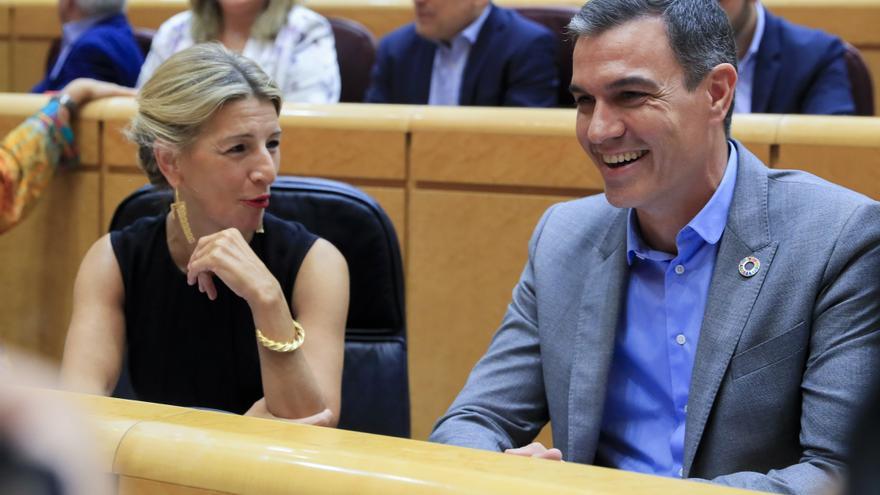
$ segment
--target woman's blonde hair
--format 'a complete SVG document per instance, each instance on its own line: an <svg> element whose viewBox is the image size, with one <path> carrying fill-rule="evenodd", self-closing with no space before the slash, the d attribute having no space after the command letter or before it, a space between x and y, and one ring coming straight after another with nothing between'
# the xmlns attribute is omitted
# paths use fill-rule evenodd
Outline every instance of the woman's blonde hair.
<svg viewBox="0 0 880 495"><path fill-rule="evenodd" d="M222 11L218 0L190 0L192 14L191 31L192 39L197 43L217 40L222 26ZM251 29L251 37L262 40L272 40L286 23L288 14L295 4L295 0L264 0L265 4L264 9L255 21Z"/></svg>
<svg viewBox="0 0 880 495"><path fill-rule="evenodd" d="M129 139L138 146L138 161L153 185L168 185L155 160L155 149L157 145L168 147L175 152L183 152L196 140L203 125L227 102L252 97L271 102L279 115L282 102L282 93L273 81L250 59L231 52L218 43L204 43L184 50L172 56L160 66L138 93L139 108L126 133Z"/></svg>

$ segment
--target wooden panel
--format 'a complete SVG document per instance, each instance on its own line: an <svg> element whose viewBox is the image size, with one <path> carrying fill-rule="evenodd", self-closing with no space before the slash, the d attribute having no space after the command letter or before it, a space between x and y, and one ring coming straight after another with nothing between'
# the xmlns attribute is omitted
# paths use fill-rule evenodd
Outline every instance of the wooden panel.
<svg viewBox="0 0 880 495"><path fill-rule="evenodd" d="M880 22L880 3L876 0L767 0L762 2L774 13L783 17L792 22L823 30L837 35L855 45L880 45L880 32L876 29Z"/></svg>
<svg viewBox="0 0 880 495"><path fill-rule="evenodd" d="M20 124L28 117L36 112L48 101L48 97L40 95L26 95L7 93L6 94L0 93L0 136L4 136L9 132Z"/></svg>
<svg viewBox="0 0 880 495"><path fill-rule="evenodd" d="M125 136L123 132L127 127L137 111L137 104L134 98L113 98L102 100L96 104L100 109L100 114L104 124L102 138L102 150L104 163L112 167L129 167L133 172L140 171L137 161L137 148Z"/></svg>
<svg viewBox="0 0 880 495"><path fill-rule="evenodd" d="M154 29L158 29L162 23L177 13L188 9L190 4L185 0L129 0L126 4L126 13L132 26Z"/></svg>
<svg viewBox="0 0 880 495"><path fill-rule="evenodd" d="M779 134L780 152L778 168L792 168L805 170L831 181L880 200L880 125L880 118L872 117L847 117L827 118L812 116L786 116L782 119Z"/></svg>
<svg viewBox="0 0 880 495"><path fill-rule="evenodd" d="M45 74L45 62L50 44L48 40L44 41L38 40L34 41L17 39L12 44L12 60L11 62L12 90L16 92L29 92L31 88L43 78Z"/></svg>
<svg viewBox="0 0 880 495"><path fill-rule="evenodd" d="M135 172L131 173L120 173L111 171L104 176L104 190L101 213L101 224L105 232L109 229L111 219L118 205L129 195L141 186L145 185L149 182L144 174Z"/></svg>
<svg viewBox="0 0 880 495"><path fill-rule="evenodd" d="M186 486L128 477L120 477L119 482L118 495L221 495L231 493L220 491L202 489Z"/></svg>
<svg viewBox="0 0 880 495"><path fill-rule="evenodd" d="M8 92L12 91L11 57L11 43L0 35L0 92Z"/></svg>
<svg viewBox="0 0 880 495"><path fill-rule="evenodd" d="M412 404L413 438L425 440L437 418L444 413L463 385L472 367L487 348L490 339L500 322L527 257L527 243L540 215L552 204L568 197L440 191L417 189L411 193L410 203L408 276L407 280L409 363Z"/></svg>
<svg viewBox="0 0 880 495"><path fill-rule="evenodd" d="M50 40L56 37L60 37L61 27L58 11L58 4L56 0L10 0L14 22L12 29L19 38L38 38Z"/></svg>
<svg viewBox="0 0 880 495"><path fill-rule="evenodd" d="M217 493L249 493L265 495L296 493L323 494L355 493L362 494L524 494L528 493L593 494L653 493L660 494L718 494L753 493L720 486L685 481L570 463L554 462L383 436L166 406L149 405L151 412L142 416L120 440L114 470L119 476L120 493L155 493L171 495ZM130 411L123 419L136 419L142 403L92 396L80 396L80 402L89 406L99 424L118 420L120 410ZM156 409L167 409L167 414L160 418L150 418ZM107 407L118 409L114 414L104 414Z"/></svg>
<svg viewBox="0 0 880 495"><path fill-rule="evenodd" d="M52 359L60 359L70 314L73 283L80 261L88 248L96 239L99 231L98 218L99 179L97 171L58 174L33 211L22 223L0 237L0 279L6 282L0 286L0 341L7 342Z"/></svg>
<svg viewBox="0 0 880 495"><path fill-rule="evenodd" d="M578 144L574 131L575 111L560 109L459 108L423 107L412 119L411 171L415 181L531 187L602 189L601 175Z"/></svg>
<svg viewBox="0 0 880 495"><path fill-rule="evenodd" d="M862 49L861 52L872 75L872 79L874 90L875 115L880 116L880 40L878 40L877 44L874 48L868 49Z"/></svg>
<svg viewBox="0 0 880 495"><path fill-rule="evenodd" d="M739 140L753 153L767 165L771 166L771 146L775 144L782 116L769 114L736 114L733 119L731 132L731 136Z"/></svg>
<svg viewBox="0 0 880 495"><path fill-rule="evenodd" d="M406 178L406 132L408 128L410 111L407 106L389 105L337 104L330 105L285 104L281 118L281 123L284 134L282 141L282 161L281 170L283 174L347 178L395 179L402 180Z"/></svg>

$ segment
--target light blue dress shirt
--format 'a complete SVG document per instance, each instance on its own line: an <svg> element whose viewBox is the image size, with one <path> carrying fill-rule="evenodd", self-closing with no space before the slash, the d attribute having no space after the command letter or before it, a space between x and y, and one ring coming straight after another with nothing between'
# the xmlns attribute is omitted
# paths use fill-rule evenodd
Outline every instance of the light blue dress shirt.
<svg viewBox="0 0 880 495"><path fill-rule="evenodd" d="M52 70L50 72L49 79L53 79L57 77L66 60L70 53L73 44L87 31L93 26L104 19L118 13L114 12L113 13L91 17L75 21L65 23L62 27L62 41L60 51Z"/></svg>
<svg viewBox="0 0 880 495"><path fill-rule="evenodd" d="M752 103L752 90L757 62L757 53L764 34L765 24L765 14L764 7L759 3L756 4L757 19L755 32L749 48L743 58L739 60L737 64L738 76L734 104L734 113L751 113Z"/></svg>
<svg viewBox="0 0 880 495"><path fill-rule="evenodd" d="M729 159L722 179L714 194L703 208L676 236L677 255L652 250L641 238L635 211L629 211L627 237L627 258L630 268L625 308L618 323L596 460L597 464L627 470L667 476L681 476L686 413L693 364L720 238L724 230L736 180L737 154L735 147L729 144Z"/></svg>
<svg viewBox="0 0 880 495"><path fill-rule="evenodd" d="M479 17L453 38L449 43L443 42L438 42L433 62L428 103L430 105L458 105L462 78L471 48L476 41L480 31L491 9L491 5L487 5Z"/></svg>

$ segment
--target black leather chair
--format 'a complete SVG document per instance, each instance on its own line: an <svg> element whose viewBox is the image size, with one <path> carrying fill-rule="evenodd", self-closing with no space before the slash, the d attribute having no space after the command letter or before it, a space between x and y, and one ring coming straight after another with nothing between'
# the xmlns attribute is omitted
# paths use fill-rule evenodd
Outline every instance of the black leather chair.
<svg viewBox="0 0 880 495"><path fill-rule="evenodd" d="M376 53L376 47L375 40L369 30L357 22L343 18L328 18L334 34L341 81L341 102L362 102L370 81L370 76Z"/></svg>
<svg viewBox="0 0 880 495"><path fill-rule="evenodd" d="M850 83L856 110L854 114L862 116L874 116L874 90L870 71L860 52L853 46L848 43L844 43L846 50L844 56L848 71Z"/></svg>
<svg viewBox="0 0 880 495"><path fill-rule="evenodd" d="M559 43L557 55L557 61L559 84L557 107L574 108L574 100L569 90L572 74L572 57L574 45L567 35L565 28L579 9L575 7L561 7L524 7L515 9L518 13L531 20L546 27L556 35Z"/></svg>
<svg viewBox="0 0 880 495"><path fill-rule="evenodd" d="M311 231L335 245L348 261L351 282L350 305L346 327L340 428L372 433L405 437L410 436L410 409L408 384L403 271L397 236L391 222L380 206L366 194L350 185L325 179L292 177L279 177L271 188L272 200L268 211L281 218L298 221ZM111 230L119 229L142 217L166 211L172 199L172 191L145 186L132 194L119 205L111 222ZM113 396L136 399L128 378L127 368L123 365L123 371Z"/></svg>
<svg viewBox="0 0 880 495"><path fill-rule="evenodd" d="M144 57L149 53L153 37L156 31L148 28L136 28L132 27L134 37ZM49 50L47 54L45 70L47 74L53 67L60 52L61 44L61 38L54 38L51 43Z"/></svg>

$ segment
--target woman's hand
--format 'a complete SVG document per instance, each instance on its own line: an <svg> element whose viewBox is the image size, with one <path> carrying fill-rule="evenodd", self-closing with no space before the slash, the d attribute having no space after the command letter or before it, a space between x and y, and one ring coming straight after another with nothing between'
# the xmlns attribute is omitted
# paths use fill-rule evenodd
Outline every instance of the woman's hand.
<svg viewBox="0 0 880 495"><path fill-rule="evenodd" d="M313 415L301 418L291 419L278 417L270 413L267 408L265 398L261 398L253 404L249 410L243 415L247 416L258 417L266 419L272 419L302 424L307 424L319 426L332 426L332 420L333 416L331 410L326 408L322 411Z"/></svg>
<svg viewBox="0 0 880 495"><path fill-rule="evenodd" d="M204 293L213 301L218 295L211 275L216 275L236 294L244 299L253 307L259 300L271 297L285 299L278 282L265 265L254 252L237 229L230 228L219 232L200 238L187 266L187 282L191 285L198 283L199 290Z"/></svg>

